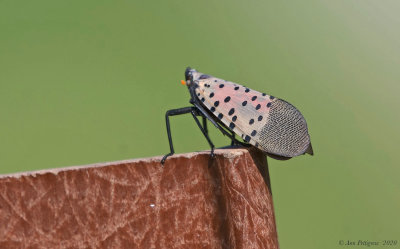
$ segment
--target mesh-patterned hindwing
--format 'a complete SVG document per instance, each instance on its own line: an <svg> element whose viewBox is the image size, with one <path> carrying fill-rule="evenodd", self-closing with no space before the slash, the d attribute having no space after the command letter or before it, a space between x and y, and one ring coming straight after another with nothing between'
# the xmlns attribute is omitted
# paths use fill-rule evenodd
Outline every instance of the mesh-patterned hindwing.
<svg viewBox="0 0 400 249"><path fill-rule="evenodd" d="M267 123L262 128L260 132L259 144L262 149L270 153L287 157L294 157L305 153L309 149L310 143L306 121L302 115L294 106L287 102L279 99L278 99L272 103Z"/></svg>

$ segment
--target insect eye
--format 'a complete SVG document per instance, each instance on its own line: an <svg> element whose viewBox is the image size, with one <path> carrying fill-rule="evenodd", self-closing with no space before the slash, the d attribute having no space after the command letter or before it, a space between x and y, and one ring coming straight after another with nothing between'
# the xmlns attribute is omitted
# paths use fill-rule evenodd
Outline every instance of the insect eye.
<svg viewBox="0 0 400 249"><path fill-rule="evenodd" d="M211 76L204 74L200 76L199 79L207 79L211 77Z"/></svg>
<svg viewBox="0 0 400 249"><path fill-rule="evenodd" d="M187 80L191 80L193 79L192 70L189 66L187 69L186 67L185 75L185 79Z"/></svg>

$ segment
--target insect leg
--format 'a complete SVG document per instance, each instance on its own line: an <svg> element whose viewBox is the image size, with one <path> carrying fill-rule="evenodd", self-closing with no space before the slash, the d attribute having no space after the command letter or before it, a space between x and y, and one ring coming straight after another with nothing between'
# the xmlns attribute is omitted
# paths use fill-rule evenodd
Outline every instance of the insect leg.
<svg viewBox="0 0 400 249"><path fill-rule="evenodd" d="M223 125L218 124L222 121L217 121L217 122L209 115L202 106L195 101L193 104L194 104L197 109L202 115L202 116L207 118L213 125L225 135L227 136L233 141L237 144L239 144L243 146L248 146L247 144L240 141L235 138L234 134L231 130L232 134L229 134L223 127Z"/></svg>
<svg viewBox="0 0 400 249"><path fill-rule="evenodd" d="M231 141L231 146L234 146L235 144L235 139L236 141L235 134L232 130L232 135L233 139Z"/></svg>
<svg viewBox="0 0 400 249"><path fill-rule="evenodd" d="M207 113L201 105L196 102L194 104L197 109L201 115L205 117L218 129L225 135L229 137L231 137L231 135L224 130L209 114L210 113Z"/></svg>
<svg viewBox="0 0 400 249"><path fill-rule="evenodd" d="M203 127L207 135L208 135L207 120L207 118L202 115Z"/></svg>
<svg viewBox="0 0 400 249"><path fill-rule="evenodd" d="M215 146L214 145L210 139L207 133L206 129L205 129L201 126L200 122L197 117L198 113L193 109L191 113L196 123L200 129L207 140L211 148L211 156L214 157L214 150ZM203 125L204 127L205 119L203 115Z"/></svg>
<svg viewBox="0 0 400 249"><path fill-rule="evenodd" d="M170 126L169 117L172 116L184 114L191 113L193 109L193 107L185 107L183 108L168 110L165 115L166 121L166 125L168 138L170 149L170 153L167 154L162 158L161 163L164 164L167 157L172 155L174 154L174 150L171 133Z"/></svg>

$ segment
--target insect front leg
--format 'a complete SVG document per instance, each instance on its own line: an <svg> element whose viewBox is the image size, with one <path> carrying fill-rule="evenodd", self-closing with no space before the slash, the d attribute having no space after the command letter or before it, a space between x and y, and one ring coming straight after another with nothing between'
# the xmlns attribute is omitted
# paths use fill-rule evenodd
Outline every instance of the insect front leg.
<svg viewBox="0 0 400 249"><path fill-rule="evenodd" d="M168 110L165 115L166 121L166 125L168 138L170 149L170 153L166 154L163 158L162 157L161 164L164 164L167 158L175 153L174 150L171 133L169 118L171 116L180 115L184 114L191 113L194 108L195 107L185 107L183 108Z"/></svg>

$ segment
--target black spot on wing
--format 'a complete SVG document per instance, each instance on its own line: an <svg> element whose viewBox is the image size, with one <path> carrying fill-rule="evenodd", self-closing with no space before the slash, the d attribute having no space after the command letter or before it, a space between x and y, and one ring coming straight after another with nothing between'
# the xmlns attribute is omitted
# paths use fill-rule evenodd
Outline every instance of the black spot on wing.
<svg viewBox="0 0 400 249"><path fill-rule="evenodd" d="M247 105L247 101L243 101L242 104L242 106L246 106Z"/></svg>
<svg viewBox="0 0 400 249"><path fill-rule="evenodd" d="M251 139L250 136L246 135L244 139L246 142L250 142Z"/></svg>
<svg viewBox="0 0 400 249"><path fill-rule="evenodd" d="M229 114L230 117L235 111L235 109L233 108L231 108L228 114Z"/></svg>
<svg viewBox="0 0 400 249"><path fill-rule="evenodd" d="M236 91L240 88L237 86L233 89Z"/></svg>
<svg viewBox="0 0 400 249"><path fill-rule="evenodd" d="M258 121L260 121L264 118L263 117L261 114L258 118Z"/></svg>
<svg viewBox="0 0 400 249"><path fill-rule="evenodd" d="M253 130L251 134L252 137L253 135L253 137L257 134L256 130Z"/></svg>
<svg viewBox="0 0 400 249"><path fill-rule="evenodd" d="M221 119L223 118L223 114L221 112L219 115L218 113L218 118Z"/></svg>
<svg viewBox="0 0 400 249"><path fill-rule="evenodd" d="M270 107L271 106L271 102L270 102L265 106Z"/></svg>
<svg viewBox="0 0 400 249"><path fill-rule="evenodd" d="M250 125L252 125L254 123L254 119L250 119L249 124Z"/></svg>
<svg viewBox="0 0 400 249"><path fill-rule="evenodd" d="M229 126L230 129L234 129L235 127L235 125L232 121Z"/></svg>
<svg viewBox="0 0 400 249"><path fill-rule="evenodd" d="M224 84L220 84L219 87L219 88L223 88L224 86Z"/></svg>
<svg viewBox="0 0 400 249"><path fill-rule="evenodd" d="M219 105L219 101L215 101L214 104L215 107L218 107Z"/></svg>
<svg viewBox="0 0 400 249"><path fill-rule="evenodd" d="M214 93L212 91L209 96L211 99L214 95Z"/></svg>
<svg viewBox="0 0 400 249"><path fill-rule="evenodd" d="M230 95L229 97L228 95L224 100L225 103L229 102L231 99Z"/></svg>
<svg viewBox="0 0 400 249"><path fill-rule="evenodd" d="M256 107L256 110L258 110L262 107L261 106L259 103Z"/></svg>
<svg viewBox="0 0 400 249"><path fill-rule="evenodd" d="M237 120L237 116L236 115L232 117L232 121L235 122Z"/></svg>
<svg viewBox="0 0 400 249"><path fill-rule="evenodd" d="M257 96L253 96L251 100L254 101L257 99Z"/></svg>
<svg viewBox="0 0 400 249"><path fill-rule="evenodd" d="M213 105L210 109L211 112L214 112L216 110L214 106Z"/></svg>

